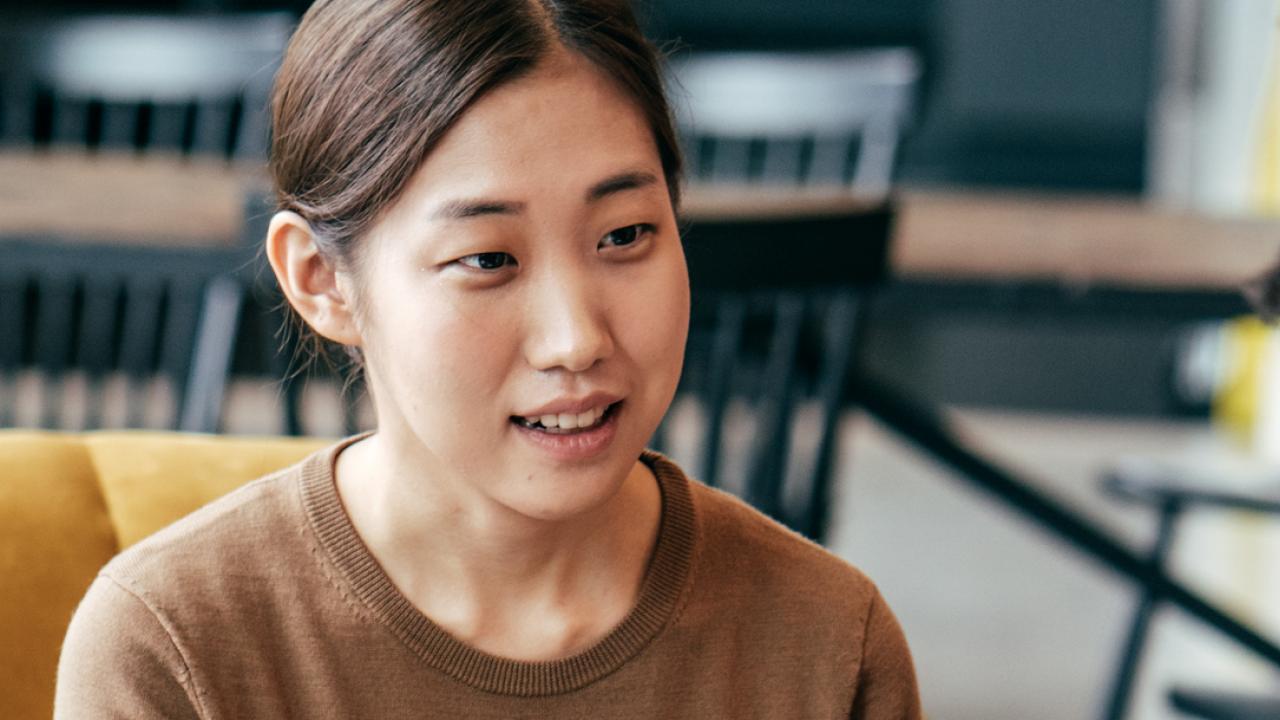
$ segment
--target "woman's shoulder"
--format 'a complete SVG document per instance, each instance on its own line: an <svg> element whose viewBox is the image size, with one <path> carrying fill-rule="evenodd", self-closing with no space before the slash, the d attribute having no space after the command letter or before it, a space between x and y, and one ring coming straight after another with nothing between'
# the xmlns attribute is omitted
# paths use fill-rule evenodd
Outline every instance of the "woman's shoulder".
<svg viewBox="0 0 1280 720"><path fill-rule="evenodd" d="M788 598L799 604L807 604L837 613L865 614L878 592L873 582L855 566L823 547L767 516L738 497L689 477L670 459L653 453L652 457L664 470L665 475L679 475L686 487L696 522L696 571L699 585L724 589L737 587L768 588L768 596L784 601Z"/></svg>
<svg viewBox="0 0 1280 720"><path fill-rule="evenodd" d="M305 466L314 461L314 455L296 464L256 479L205 505L120 552L102 569L101 574L134 591L150 593L169 592L177 588L215 584L229 572L235 575L251 574L267 571L274 565L284 564L293 545L288 538L298 536L306 521L299 499L299 486Z"/></svg>
<svg viewBox="0 0 1280 720"><path fill-rule="evenodd" d="M768 678L788 677L794 690L817 697L838 698L838 707L853 707L852 717L919 717L919 703L910 653L903 630L874 582L851 563L770 518L737 497L685 477L697 525L691 589L678 621L682 639L696 638L697 646L716 648L735 660L735 672L746 678L753 670Z"/></svg>
<svg viewBox="0 0 1280 720"><path fill-rule="evenodd" d="M808 596L831 595L833 599L862 599L869 601L876 592L874 584L863 572L849 562L756 509L741 499L725 491L692 480L691 487L701 532L703 563L712 565L727 576L736 576L756 582L767 580L776 585L801 587Z"/></svg>
<svg viewBox="0 0 1280 720"><path fill-rule="evenodd" d="M297 464L259 478L206 505L121 552L102 569L79 604L66 636L59 671L59 702L68 717L87 707L104 716L104 703L125 701L141 717L195 717L206 689L238 683L247 669L271 663L272 654L291 650L305 619L342 605L339 594L326 592L330 578L320 571L302 495L307 481L320 482L326 451L320 451ZM137 702L155 705L146 710Z"/></svg>

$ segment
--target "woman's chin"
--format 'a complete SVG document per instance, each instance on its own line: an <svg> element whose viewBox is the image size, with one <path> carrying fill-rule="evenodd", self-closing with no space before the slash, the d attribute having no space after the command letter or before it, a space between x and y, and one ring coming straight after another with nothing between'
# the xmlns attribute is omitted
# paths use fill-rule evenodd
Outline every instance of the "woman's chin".
<svg viewBox="0 0 1280 720"><path fill-rule="evenodd" d="M517 513L528 518L545 522L562 522L586 515L604 506L617 495L626 479L626 471L617 477L602 477L599 470L594 474L583 473L581 477L574 473L557 475L532 476L525 479L518 490L501 499L503 504Z"/></svg>

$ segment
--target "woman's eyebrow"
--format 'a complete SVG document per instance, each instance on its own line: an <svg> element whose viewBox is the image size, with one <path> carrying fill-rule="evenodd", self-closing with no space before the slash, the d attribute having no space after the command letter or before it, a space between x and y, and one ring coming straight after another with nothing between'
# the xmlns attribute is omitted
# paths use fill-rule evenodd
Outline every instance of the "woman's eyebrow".
<svg viewBox="0 0 1280 720"><path fill-rule="evenodd" d="M596 202L610 195L627 190L636 189L656 184L658 180L655 174L645 171L628 171L610 177L592 186L585 195L587 203Z"/></svg>
<svg viewBox="0 0 1280 720"><path fill-rule="evenodd" d="M460 220L492 215L514 215L522 213L527 206L523 202L482 199L453 199L440 204L431 215L432 220ZM589 203L597 202L611 195L629 190L641 188L657 184L658 180L657 176L649 171L625 171L609 177L591 186L586 193L585 200Z"/></svg>
<svg viewBox="0 0 1280 720"><path fill-rule="evenodd" d="M489 215L512 215L522 213L525 207L525 203L487 200L458 199L445 202L438 206L431 216L432 220L455 220L472 218Z"/></svg>

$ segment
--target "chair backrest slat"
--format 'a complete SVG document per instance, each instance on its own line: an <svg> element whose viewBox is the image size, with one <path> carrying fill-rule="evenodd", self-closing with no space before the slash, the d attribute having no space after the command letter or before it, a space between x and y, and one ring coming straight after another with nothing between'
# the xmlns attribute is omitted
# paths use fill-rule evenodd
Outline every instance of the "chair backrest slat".
<svg viewBox="0 0 1280 720"><path fill-rule="evenodd" d="M184 390L180 411L179 429L190 431L208 431L216 428L220 417L227 379L230 375L235 339L240 326L239 317L244 299L244 289L238 281L230 276L222 275L213 278L203 289L194 345L195 350L180 376Z"/></svg>
<svg viewBox="0 0 1280 720"><path fill-rule="evenodd" d="M763 183L781 185L793 185L799 182L802 177L804 142L797 138L783 138L775 141L767 142L764 148L761 166L760 178Z"/></svg>
<svg viewBox="0 0 1280 720"><path fill-rule="evenodd" d="M177 152L182 149L187 119L188 108L187 104L164 103L152 105L150 113L149 131L146 140L146 144L149 149L172 152Z"/></svg>
<svg viewBox="0 0 1280 720"><path fill-rule="evenodd" d="M126 286L126 300L123 319L123 333L119 363L126 381L125 422L130 427L141 427L145 425L146 394L143 390L149 385L145 381L152 377L162 321L162 312L164 297L164 284L156 277L135 277L128 280Z"/></svg>
<svg viewBox="0 0 1280 720"><path fill-rule="evenodd" d="M0 138L7 144L30 144L37 133L34 95L42 93L53 99L52 140L61 145L85 145L99 133L106 147L128 146L259 159L266 157L270 84L292 30L293 18L286 12L216 16L101 15L9 24L0 28L0 78L4 127Z"/></svg>
<svg viewBox="0 0 1280 720"><path fill-rule="evenodd" d="M809 502L789 514L793 519L792 526L811 538L826 537L831 491L831 479L837 445L840 413L848 379L856 369L856 349L859 339L862 302L857 293L849 288L832 293L829 299L823 324L825 330L816 393L820 403L820 437L807 473L801 476L801 481L806 483Z"/></svg>
<svg viewBox="0 0 1280 720"><path fill-rule="evenodd" d="M717 303L717 314L708 363L706 398L707 426L702 440L701 477L713 487L720 484L720 460L724 442L724 419L729 399L736 361L742 341L747 315L747 300L739 294L726 293L719 296Z"/></svg>
<svg viewBox="0 0 1280 720"><path fill-rule="evenodd" d="M11 268L0 263L0 426L10 426L15 422L16 402L16 389L13 384L24 354L26 331L24 319L27 315L27 294L26 277Z"/></svg>
<svg viewBox="0 0 1280 720"><path fill-rule="evenodd" d="M70 364L73 346L73 330L76 319L75 300L76 285L73 277L65 274L54 274L38 279L39 300L36 310L34 349L37 363L45 369L47 390L42 396L39 425L45 428L58 427L61 403L61 385L55 382L48 382L47 377L63 375Z"/></svg>
<svg viewBox="0 0 1280 720"><path fill-rule="evenodd" d="M192 135L191 152L209 155L225 154L231 142L232 118L237 105L233 99L212 100L200 103L196 106L195 123Z"/></svg>
<svg viewBox="0 0 1280 720"><path fill-rule="evenodd" d="M53 104L53 122L51 139L53 143L61 145L72 145L83 146L88 142L89 120L89 103L86 99L74 98L58 98Z"/></svg>
<svg viewBox="0 0 1280 720"><path fill-rule="evenodd" d="M100 377L109 372L118 351L116 340L118 329L116 325L120 292L120 282L118 278L109 276L90 276L84 280L80 330L76 358L77 365L90 375Z"/></svg>
<svg viewBox="0 0 1280 720"><path fill-rule="evenodd" d="M922 67L916 51L900 47L812 53L756 52L694 53L671 63L673 103L686 148L699 148L689 154L689 176L696 181L793 185L797 180L805 184L847 186L865 195L887 192L892 177L899 130L909 120ZM806 170L793 173L796 143L813 143ZM752 144L763 143L763 163L753 163Z"/></svg>
<svg viewBox="0 0 1280 720"><path fill-rule="evenodd" d="M789 455L791 418L793 409L796 363L804 317L805 302L803 297L793 291L759 299L770 311L772 324L770 343L758 389L757 426L747 488L747 500L771 516L782 519L782 484Z"/></svg>
<svg viewBox="0 0 1280 720"><path fill-rule="evenodd" d="M25 346L27 331L25 319L29 316L27 305L28 292L26 275L0 263L0 371L14 371L21 363L22 359L27 353Z"/></svg>
<svg viewBox="0 0 1280 720"><path fill-rule="evenodd" d="M865 188L869 191L878 193L887 192L891 185L894 172L895 156L901 132L899 123L890 117L881 117L875 119L867 125L862 135L852 183L854 187Z"/></svg>
<svg viewBox="0 0 1280 720"><path fill-rule="evenodd" d="M101 134L99 144L101 148L116 149L132 149L135 145L138 133L139 108L134 104L129 104L117 102L105 102L102 106Z"/></svg>
<svg viewBox="0 0 1280 720"><path fill-rule="evenodd" d="M205 355L204 367L228 373L235 329L197 335L197 327L209 313L208 287L221 277L224 301L230 287L236 303L248 281L238 274L246 265L247 249L104 246L42 238L0 240L0 333L9 340L0 344L0 427L26 421L16 410L8 380L28 369L36 370L40 425L65 429L96 429L110 419L132 428L162 422L165 427L176 428L187 397L199 391L221 392L224 379L205 377L200 391L183 387L197 372L191 356ZM193 400L205 424L192 423L185 429L215 431L221 398ZM74 377L76 393L63 392L67 379ZM35 345L29 349L22 346L28 336ZM125 397L117 397L121 382ZM229 320L234 327L238 313Z"/></svg>
<svg viewBox="0 0 1280 720"><path fill-rule="evenodd" d="M814 138L811 157L805 177L805 182L810 185L829 186L846 185L849 181L848 177L857 174L850 171L849 157L855 144L855 136L824 136Z"/></svg>
<svg viewBox="0 0 1280 720"><path fill-rule="evenodd" d="M7 146L16 147L30 146L34 137L34 118L36 103L33 88L13 77L0 74L0 142Z"/></svg>
<svg viewBox="0 0 1280 720"><path fill-rule="evenodd" d="M750 153L750 144L748 140L739 138L730 138L717 143L712 147L711 158L712 165L710 178L712 182L731 183L745 178L749 175Z"/></svg>
<svg viewBox="0 0 1280 720"><path fill-rule="evenodd" d="M164 292L164 284L158 277L129 277L126 282L126 300L122 325L122 340L119 359L120 370L134 377L144 377L150 375L154 369L158 335L161 327Z"/></svg>
<svg viewBox="0 0 1280 720"><path fill-rule="evenodd" d="M76 364L84 373L86 384L86 406L83 427L96 428L103 424L103 400L102 396L103 380L112 370L118 351L118 330L117 324L121 289L119 279L111 276L89 276L84 281L80 329Z"/></svg>
<svg viewBox="0 0 1280 720"><path fill-rule="evenodd" d="M199 323L204 289L201 283L195 282L180 283L171 281L167 288L163 327L158 338L158 369L173 381L180 396L185 389L185 384L191 369L192 360L191 351Z"/></svg>

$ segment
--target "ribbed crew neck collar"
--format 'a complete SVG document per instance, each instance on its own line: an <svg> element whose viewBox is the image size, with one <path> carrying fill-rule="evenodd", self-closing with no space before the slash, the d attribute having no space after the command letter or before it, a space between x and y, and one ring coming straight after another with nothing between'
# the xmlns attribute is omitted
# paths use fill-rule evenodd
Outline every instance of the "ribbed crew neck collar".
<svg viewBox="0 0 1280 720"><path fill-rule="evenodd" d="M673 617L689 584L696 540L694 510L687 479L679 467L662 455L645 449L641 457L657 477L662 496L661 519L656 544L642 583L638 601L621 623L596 644L581 653L556 661L528 662L497 657L462 643L425 616L396 588L360 538L342 504L335 485L334 462L342 449L368 435L350 437L308 458L302 467L301 486L303 508L321 545L358 598L423 662L463 683L489 693L527 697L560 694L580 689L618 669L654 639Z"/></svg>

